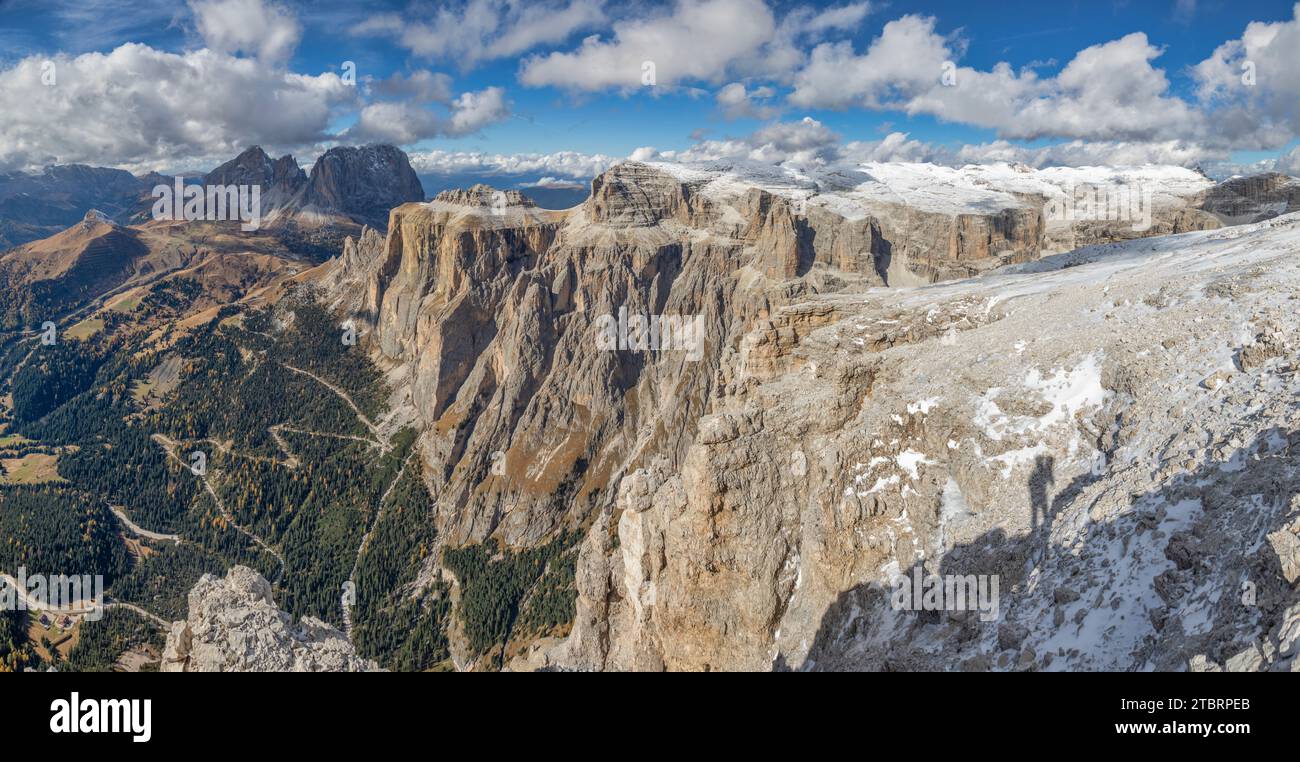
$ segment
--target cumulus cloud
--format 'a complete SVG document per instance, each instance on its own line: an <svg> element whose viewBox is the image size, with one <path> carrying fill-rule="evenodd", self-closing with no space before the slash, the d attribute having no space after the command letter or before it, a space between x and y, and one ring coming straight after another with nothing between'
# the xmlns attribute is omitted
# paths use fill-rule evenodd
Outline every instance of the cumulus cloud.
<svg viewBox="0 0 1300 762"><path fill-rule="evenodd" d="M790 101L799 106L837 108L858 106L875 109L900 105L938 84L943 64L954 56L949 40L935 31L934 17L907 15L885 24L882 32L862 55L856 55L850 42L824 43L814 49L807 65L796 75Z"/></svg>
<svg viewBox="0 0 1300 762"><path fill-rule="evenodd" d="M906 132L892 132L879 141L854 141L844 145L842 150L838 152L838 160L853 163L882 162L927 162L939 164L951 164L955 163L951 150L911 138Z"/></svg>
<svg viewBox="0 0 1300 762"><path fill-rule="evenodd" d="M345 135L352 140L386 142L398 145L409 145L425 139L440 137L458 137L474 133L509 116L510 107L501 88L490 87L480 91L463 93L450 103L447 111L435 110L413 100L389 101L369 104L362 109L356 124Z"/></svg>
<svg viewBox="0 0 1300 762"><path fill-rule="evenodd" d="M805 45L838 33L852 32L872 10L872 3L860 1L821 9L806 4L790 8L779 21L764 0L678 0L671 8L614 23L610 34L589 36L574 50L529 58L521 65L520 80L530 86L550 85L575 90L629 89L643 86L646 62L653 63L655 85L676 86L692 82L719 83L727 79L757 76L784 83L805 62Z"/></svg>
<svg viewBox="0 0 1300 762"><path fill-rule="evenodd" d="M502 88L490 87L480 91L463 93L452 103L452 113L449 125L448 134L453 136L464 135L476 132L483 127L506 118L510 112Z"/></svg>
<svg viewBox="0 0 1300 762"><path fill-rule="evenodd" d="M1300 177L1300 146L1297 146L1279 157L1275 166L1276 171L1282 172L1290 175Z"/></svg>
<svg viewBox="0 0 1300 762"><path fill-rule="evenodd" d="M815 34L830 31L846 31L855 29L871 11L872 7L870 2L856 2L841 6L827 8L819 11L807 10L806 15L802 15L798 27L801 32Z"/></svg>
<svg viewBox="0 0 1300 762"><path fill-rule="evenodd" d="M629 158L638 161L657 160L683 162L743 161L776 164L785 162L810 163L824 163L839 160L839 136L820 122L810 117L799 120L790 122L775 122L765 125L747 136L722 140L704 140L687 149L659 151L649 146L636 149Z"/></svg>
<svg viewBox="0 0 1300 762"><path fill-rule="evenodd" d="M756 51L774 36L776 23L772 13L762 0L679 0L672 9L661 14L615 23L611 38L589 37L575 50L531 58L522 64L520 79L524 84L535 86L551 85L580 90L598 90L608 88L630 88L642 86L643 63L653 62L656 84L668 86L690 81L718 82L740 61Z"/></svg>
<svg viewBox="0 0 1300 762"><path fill-rule="evenodd" d="M1052 166L1159 165L1193 166L1226 159L1229 153L1226 149L1208 148L1195 142L1180 140L1156 141L1087 141L1077 140L1039 147L1028 147L1001 140L988 143L963 146L955 155L955 163L985 163L997 161L1018 162L1037 167Z"/></svg>
<svg viewBox="0 0 1300 762"><path fill-rule="evenodd" d="M983 70L958 65L966 44L959 36L939 34L934 17L907 15L887 23L861 54L848 41L816 45L805 64L794 76L789 101L796 106L841 109L896 110L995 130L1001 140L1067 139L1077 146L1122 156L1138 153L1185 163L1196 152L1211 158L1229 150L1278 148L1300 132L1300 78L1294 77L1295 50L1300 49L1300 4L1296 4L1292 21L1250 24L1241 38L1221 45L1211 57L1191 69L1198 86L1195 102L1173 95L1167 73L1155 64L1165 52L1140 31L1080 50L1055 76L1039 76L1031 66L1016 70L1005 62Z"/></svg>
<svg viewBox="0 0 1300 762"><path fill-rule="evenodd" d="M561 43L578 31L595 27L606 20L603 0L569 0L565 2L525 2L521 0L469 0L441 7L430 19L404 17L396 13L378 14L361 23L353 31L354 35L386 35L417 56L455 62L464 69L483 61L518 55L541 45Z"/></svg>
<svg viewBox="0 0 1300 762"><path fill-rule="evenodd" d="M1207 106L1214 107L1213 126L1218 131L1232 135L1254 135L1256 143L1264 147L1275 147L1300 133L1300 79L1297 75L1297 52L1300 48L1300 3L1295 3L1291 20L1273 23L1251 22L1239 39L1229 41L1218 47L1211 56L1192 69L1198 85L1198 96Z"/></svg>
<svg viewBox="0 0 1300 762"><path fill-rule="evenodd" d="M383 141L406 146L431 137L457 137L472 134L509 116L511 107L502 88L494 87L453 96L449 76L423 71L372 82L369 90L378 97L398 99L364 103L358 91L334 72L307 76L268 66L261 60L204 49L181 54L160 51L142 44L126 44L108 53L23 59L9 69L0 69L0 169L36 169L55 162L118 166L136 171L192 169L224 161L250 145L259 144L272 150L311 155L333 141ZM348 114L357 114L356 124L340 135L330 127ZM47 85L47 72L53 72L53 85Z"/></svg>
<svg viewBox="0 0 1300 762"><path fill-rule="evenodd" d="M528 183L523 187L530 187L554 189L582 189L586 187L585 183L574 180L545 176L534 182Z"/></svg>
<svg viewBox="0 0 1300 762"><path fill-rule="evenodd" d="M572 151L548 153L497 154L484 152L456 152L440 150L432 150L410 154L411 165L421 174L449 175L469 174L500 175L538 174L555 178L590 179L622 159L602 154L589 154Z"/></svg>
<svg viewBox="0 0 1300 762"><path fill-rule="evenodd" d="M718 91L715 98L726 119L750 118L764 120L772 118L781 112L779 108L763 102L775 96L775 89L762 85L749 91L743 83L731 83Z"/></svg>
<svg viewBox="0 0 1300 762"><path fill-rule="evenodd" d="M31 56L0 72L0 167L37 168L46 164L78 162L138 169L156 169L225 159L254 143L288 149L313 146L329 138L329 123L338 110L356 105L356 90L332 72L314 76L269 69L257 60L231 56L206 49L183 54L166 53L141 44L126 44L108 53L89 53L74 57L58 56L52 59L55 86L42 83L47 60Z"/></svg>
<svg viewBox="0 0 1300 762"><path fill-rule="evenodd" d="M819 45L811 54L809 64L796 75L790 101L805 107L892 109L995 129L1001 137L1027 139L1058 137L1086 140L1167 140L1204 133L1202 114L1182 99L1169 95L1169 82L1164 72L1151 64L1162 52L1140 32L1081 50L1055 77L1041 78L1031 69L1016 71L1003 62L986 71L956 65L965 45L961 40L937 33L933 17L908 15L888 23L863 54L856 54L849 42Z"/></svg>
<svg viewBox="0 0 1300 762"><path fill-rule="evenodd" d="M1207 148L1192 141L1093 141L1077 140L1033 147L1005 140L956 147L934 144L911 138L906 132L894 131L879 140L842 142L840 136L815 119L807 117L797 121L770 123L746 136L719 140L701 140L688 149L659 151L649 147L639 148L630 158L643 161L656 160L683 162L743 162L808 167L850 166L874 162L926 162L951 166L1017 161L1034 167L1159 164L1207 167L1225 162L1230 152L1224 149ZM1300 163L1300 147L1291 153L1291 162Z"/></svg>
<svg viewBox="0 0 1300 762"><path fill-rule="evenodd" d="M266 62L282 62L292 54L300 39L301 29L294 15L282 6L260 0L189 0L189 5L194 15L197 29L209 49L221 53L242 53L254 56Z"/></svg>

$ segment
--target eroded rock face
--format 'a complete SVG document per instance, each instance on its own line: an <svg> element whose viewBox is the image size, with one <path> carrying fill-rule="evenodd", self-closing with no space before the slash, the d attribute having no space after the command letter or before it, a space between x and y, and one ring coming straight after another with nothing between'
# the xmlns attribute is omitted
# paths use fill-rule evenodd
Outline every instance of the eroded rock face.
<svg viewBox="0 0 1300 762"><path fill-rule="evenodd" d="M579 557L577 618L569 640L549 653L550 666L589 669L753 670L942 669L1059 670L1169 669L1292 670L1300 647L1300 590L1294 585L1299 507L1300 385L1291 374L1300 321L1287 304L1299 278L1300 216L1270 226L1095 248L943 288L868 299L849 295L814 297L841 318L784 344L784 364L765 356L751 383L726 387L677 469L656 463L623 478L616 508L596 521ZM989 610L916 612L894 607L895 579L915 568L929 574L995 577L999 595ZM1202 380L1218 371L1222 382L1208 389ZM1280 352L1245 352L1263 344ZM808 304L779 310L806 314Z"/></svg>
<svg viewBox="0 0 1300 762"><path fill-rule="evenodd" d="M423 189L404 152L391 145L371 145L360 147L338 146L324 153L314 164L310 174L303 171L290 154L274 160L256 145L203 176L203 185L257 185L260 189L260 208L263 219L271 226L297 226L309 229L327 224L340 226L351 233L363 225L383 229L391 209L404 203L424 200Z"/></svg>
<svg viewBox="0 0 1300 762"><path fill-rule="evenodd" d="M272 599L270 583L254 571L244 566L234 566L223 579L209 574L203 576L190 593L187 619L173 623L166 640L161 667L163 672L249 672L274 671L308 672L331 671L381 671L374 662L357 656L344 634L318 619L305 616L296 626L289 615L279 610Z"/></svg>
<svg viewBox="0 0 1300 762"><path fill-rule="evenodd" d="M688 183L638 164L606 175L589 204L568 212L545 212L517 197L481 188L443 194L428 204L403 206L393 212L386 241L373 236L351 244L328 282L353 284L344 299L356 313L373 317L374 337L384 362L406 366L413 404L425 426L423 454L439 496L438 518L451 542L481 540L496 532L510 543L531 544L615 501L617 478L655 455L680 458L720 379L721 356L747 326L768 314L773 302L788 300L791 286L763 274L811 267L817 256L849 258L850 240L871 240L869 225L845 225L839 250L828 236L821 256L800 240L802 223L785 199L744 196L738 209L697 196ZM598 345L603 317L680 317L691 329L692 348L605 350ZM869 259L857 279L881 284Z"/></svg>
<svg viewBox="0 0 1300 762"><path fill-rule="evenodd" d="M1243 407L1280 378L1269 365L1287 354L1294 321L1277 308L1283 286L1263 290L1260 274L1291 265L1289 228L1255 230L1264 246L1237 255L1226 274L1217 252L1241 231L1104 246L1040 263L1033 261L1056 241L1128 239L1115 225L1052 224L1043 219L1042 183L993 191L978 183L937 201L921 182L900 190L857 177L746 179L725 171L627 162L596 179L589 202L566 212L542 211L519 197L480 186L393 210L387 238L367 232L320 276L340 305L367 323L377 356L414 410L441 538L450 545L496 537L511 545L536 545L563 528L582 528L576 620L564 644L532 650L523 666L587 669L1126 668L1228 665L1254 636L1285 638L1294 595L1277 586L1264 546L1244 535L1206 545L1222 576L1177 561L1221 523L1263 521L1271 533L1287 526L1286 511L1219 514L1198 483L1210 476L1232 495L1272 477L1224 465L1235 451L1268 457L1278 441L1239 414L1211 412L1228 396ZM928 572L997 575L1003 603L995 618L895 611L887 603L891 578L918 566ZM699 351L600 345L602 319L641 315L699 318ZM1153 211L1152 234L1220 224L1195 208L1202 181L1183 176ZM1253 578L1268 603L1247 614L1230 608L1226 579ZM1218 347L1244 323L1261 329L1250 346ZM976 274L983 278L919 290L880 288ZM1271 406L1264 420L1290 427L1290 398ZM1290 665L1289 644L1260 657L1268 669ZM1170 623L1188 605L1206 609L1202 621ZM1219 366L1235 351L1242 359L1235 373ZM1149 267L1127 266L1144 251Z"/></svg>
<svg viewBox="0 0 1300 762"><path fill-rule="evenodd" d="M1278 173L1268 173L1249 177L1235 178L1221 183L1207 193L1202 208L1233 224L1257 222L1300 209L1300 180Z"/></svg>

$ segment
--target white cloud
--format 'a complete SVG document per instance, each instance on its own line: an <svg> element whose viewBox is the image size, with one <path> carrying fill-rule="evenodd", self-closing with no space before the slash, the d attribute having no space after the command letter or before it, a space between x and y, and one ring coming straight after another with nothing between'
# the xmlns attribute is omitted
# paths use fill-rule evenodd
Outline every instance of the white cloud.
<svg viewBox="0 0 1300 762"><path fill-rule="evenodd" d="M506 118L510 112L509 106L504 97L504 89L497 87L490 87L481 91L464 93L452 104L452 113L448 133L453 136L470 134L476 132L483 127Z"/></svg>
<svg viewBox="0 0 1300 762"><path fill-rule="evenodd" d="M644 62L654 62L656 85L669 86L691 81L719 82L745 58L752 55L774 36L776 24L771 12L762 0L679 0L670 12L616 23L611 38L589 37L574 51L553 53L529 59L522 64L520 80L530 86L551 85L578 90L641 87Z"/></svg>
<svg viewBox="0 0 1300 762"><path fill-rule="evenodd" d="M997 125L1001 134L1030 139L1046 136L1057 136L1111 140L1125 138L1152 139L1186 133L1198 129L1200 116L1183 100L1168 95L1169 83L1163 71L1150 65L1163 52L1149 43L1145 34L1138 32L1108 43L1092 46L1079 52L1057 77L1045 84L1051 87L1047 96L1019 102L1005 122Z"/></svg>
<svg viewBox="0 0 1300 762"><path fill-rule="evenodd" d="M431 109L413 100L389 101L369 104L362 109L356 124L347 131L347 137L353 140L386 142L401 146L436 137L458 137L474 133L509 116L511 110L500 87L490 87L480 91L463 93L450 103L447 113Z"/></svg>
<svg viewBox="0 0 1300 762"><path fill-rule="evenodd" d="M289 150L312 147L329 138L329 123L338 110L356 106L356 90L333 73L310 76L270 69L255 59L233 57L207 50L175 55L138 44L126 44L110 52L54 57L55 86L42 84L44 58L30 57L0 72L0 167L35 168L46 164L77 162L146 170L224 161L252 144Z"/></svg>
<svg viewBox="0 0 1300 762"><path fill-rule="evenodd" d="M799 25L802 32L816 34L829 31L848 31L856 28L872 10L871 2L855 2L843 6L833 7L816 12Z"/></svg>
<svg viewBox="0 0 1300 762"><path fill-rule="evenodd" d="M555 189L582 189L587 187L585 183L567 179L563 179L549 176L545 176L534 182L528 183L523 187L531 187Z"/></svg>
<svg viewBox="0 0 1300 762"><path fill-rule="evenodd" d="M400 45L418 56L452 62L463 68L469 68L481 61L513 56L543 45L562 43L577 31L598 26L606 21L603 0L569 0L565 2L524 2L520 0L470 0L440 8L430 19L406 17L395 13L379 14L368 19L353 30L353 34L390 36Z"/></svg>
<svg viewBox="0 0 1300 762"><path fill-rule="evenodd" d="M1209 148L1191 141L1070 141L1045 146L1031 147L1003 140L954 148L913 139L905 132L893 131L880 140L842 143L836 134L815 119L805 117L800 121L771 123L744 137L701 141L689 149L658 151L649 147L638 149L630 158L637 160L658 160L684 162L750 162L799 166L840 166L874 162L925 162L953 166L1001 162L1020 162L1034 167L1163 164L1189 167L1222 163L1231 153L1225 149ZM1300 165L1300 147L1290 154L1290 162ZM1283 171L1284 159L1275 163Z"/></svg>
<svg viewBox="0 0 1300 762"><path fill-rule="evenodd" d="M810 117L806 117L796 122L773 123L756 130L750 138L750 142L760 147L769 146L774 150L783 153L793 153L818 150L837 144L840 137L820 122Z"/></svg>
<svg viewBox="0 0 1300 762"><path fill-rule="evenodd" d="M771 87L761 86L749 91L743 83L732 83L718 90L715 98L726 119L750 118L764 120L772 118L780 113L780 109L772 105L760 102L772 98L776 93Z"/></svg>
<svg viewBox="0 0 1300 762"><path fill-rule="evenodd" d="M1300 177L1300 145L1279 157L1275 166L1276 171L1282 172L1290 175Z"/></svg>
<svg viewBox="0 0 1300 762"><path fill-rule="evenodd" d="M854 141L845 145L839 153L839 158L854 163L877 162L927 162L941 164L949 164L954 163L951 150L910 138L906 132L892 132L880 141Z"/></svg>
<svg viewBox="0 0 1300 762"><path fill-rule="evenodd" d="M1167 75L1151 63L1163 53L1140 32L1081 50L1055 77L1040 78L1030 68L1018 72L1003 62L986 71L954 65L964 51L963 41L937 33L934 18L909 15L888 23L861 56L846 42L819 45L811 54L809 63L795 76L791 103L811 107L891 109L995 129L1000 137L1026 139L1058 137L1097 141L1154 141L1192 138L1206 133L1203 114L1181 99L1170 95Z"/></svg>
<svg viewBox="0 0 1300 762"><path fill-rule="evenodd" d="M660 152L650 146L638 148L629 158L640 161L657 160L682 162L746 161L773 164L789 161L800 163L826 163L839 159L839 136L820 122L809 117L791 122L775 122L764 126L748 136L723 140L704 140L685 150L669 150Z"/></svg>
<svg viewBox="0 0 1300 762"><path fill-rule="evenodd" d="M536 174L584 180L591 178L618 162L620 158L601 154L588 154L572 151L563 151L552 153L495 154L483 152L454 152L438 150L412 153L410 159L413 167L422 174L452 175L463 174L494 174L513 175Z"/></svg>
<svg viewBox="0 0 1300 762"><path fill-rule="evenodd" d="M197 28L208 48L220 53L242 53L255 56L266 62L282 62L294 52L301 35L300 26L291 12L282 6L257 0L189 0L189 5L194 15Z"/></svg>
<svg viewBox="0 0 1300 762"><path fill-rule="evenodd" d="M1259 147L1275 147L1300 133L1300 78L1297 74L1298 52L1300 48L1300 3L1295 3L1292 20L1274 23L1252 22L1246 28L1241 38L1227 42L1217 48L1211 56L1193 68L1193 75L1197 81L1199 98L1206 104L1215 108L1212 118L1215 131L1254 140Z"/></svg>
<svg viewBox="0 0 1300 762"><path fill-rule="evenodd" d="M938 84L943 62L955 56L948 39L935 32L935 18L907 15L885 24L880 36L873 41L864 55L856 55L850 42L824 43L814 49L807 65L796 75L790 101L796 105L836 108L859 106L876 109L903 103Z"/></svg>
<svg viewBox="0 0 1300 762"><path fill-rule="evenodd" d="M1089 141L1077 140L1046 146L1032 148L1000 140L983 144L963 146L955 155L955 163L1021 162L1035 167L1054 166L1070 166L1141 165L1148 164L1190 166L1227 159L1227 150L1208 148L1195 142L1180 140L1156 141Z"/></svg>

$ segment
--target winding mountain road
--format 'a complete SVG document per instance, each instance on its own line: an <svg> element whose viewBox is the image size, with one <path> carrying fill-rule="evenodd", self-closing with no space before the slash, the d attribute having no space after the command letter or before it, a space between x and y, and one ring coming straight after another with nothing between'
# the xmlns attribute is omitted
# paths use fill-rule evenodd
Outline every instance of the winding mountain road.
<svg viewBox="0 0 1300 762"><path fill-rule="evenodd" d="M182 542L182 538L175 534L167 534L151 531L143 528L131 521L124 511L119 507L109 505L110 509L120 522L135 535L158 541L169 541L178 544Z"/></svg>

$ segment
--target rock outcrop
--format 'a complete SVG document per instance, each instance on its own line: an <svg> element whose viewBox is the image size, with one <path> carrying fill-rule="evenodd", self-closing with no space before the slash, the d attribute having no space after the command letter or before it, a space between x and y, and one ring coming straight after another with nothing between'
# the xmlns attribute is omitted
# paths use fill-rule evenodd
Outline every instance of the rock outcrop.
<svg viewBox="0 0 1300 762"><path fill-rule="evenodd" d="M167 635L161 666L163 672L249 672L272 671L310 672L331 671L381 671L374 662L357 656L344 633L315 618L305 617L295 626L290 616L277 608L271 597L271 584L248 567L236 566L230 569L225 578L204 575L190 593L187 619L173 623Z"/></svg>

